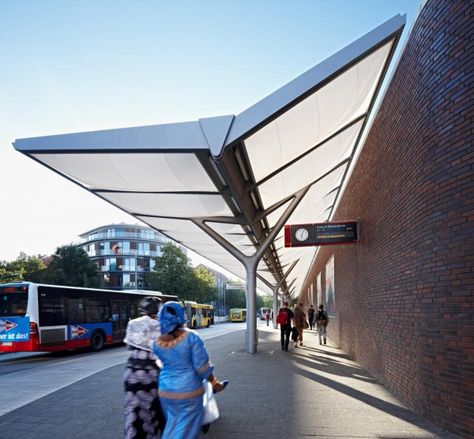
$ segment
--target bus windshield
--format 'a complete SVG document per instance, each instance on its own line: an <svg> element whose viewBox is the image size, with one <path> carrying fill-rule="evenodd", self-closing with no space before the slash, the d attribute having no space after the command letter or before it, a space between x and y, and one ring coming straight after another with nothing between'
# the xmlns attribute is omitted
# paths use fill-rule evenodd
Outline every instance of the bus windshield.
<svg viewBox="0 0 474 439"><path fill-rule="evenodd" d="M24 316L26 313L28 297L28 286L0 286L0 317L5 316Z"/></svg>

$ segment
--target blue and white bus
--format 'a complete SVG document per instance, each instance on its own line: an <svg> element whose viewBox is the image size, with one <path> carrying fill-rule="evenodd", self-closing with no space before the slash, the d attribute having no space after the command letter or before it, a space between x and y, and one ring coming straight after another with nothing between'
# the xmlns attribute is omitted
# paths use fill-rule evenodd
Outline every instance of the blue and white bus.
<svg viewBox="0 0 474 439"><path fill-rule="evenodd" d="M139 303L145 296L157 296L164 302L171 300L178 300L177 296L171 296L151 291L122 291L49 285L26 282L0 284L0 352L49 351L57 351L88 347L97 352L106 345L121 343L124 337L128 321L139 316Z"/></svg>

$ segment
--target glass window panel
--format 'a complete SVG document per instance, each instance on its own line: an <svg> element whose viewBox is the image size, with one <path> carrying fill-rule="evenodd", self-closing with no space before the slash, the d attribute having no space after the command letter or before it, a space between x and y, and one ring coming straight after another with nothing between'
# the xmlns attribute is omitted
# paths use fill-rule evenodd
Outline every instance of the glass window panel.
<svg viewBox="0 0 474 439"><path fill-rule="evenodd" d="M110 304L108 300L98 299L85 299L86 318L86 322L88 323L105 322L111 320L110 308Z"/></svg>
<svg viewBox="0 0 474 439"><path fill-rule="evenodd" d="M55 297L52 295L48 295L44 298L42 294L40 294L39 301L39 322L41 326L47 326L64 325L66 324L65 301L64 297Z"/></svg>
<svg viewBox="0 0 474 439"><path fill-rule="evenodd" d="M82 298L72 298L68 297L66 299L67 313L68 319L68 324L74 324L81 323L85 322L85 312L83 300Z"/></svg>

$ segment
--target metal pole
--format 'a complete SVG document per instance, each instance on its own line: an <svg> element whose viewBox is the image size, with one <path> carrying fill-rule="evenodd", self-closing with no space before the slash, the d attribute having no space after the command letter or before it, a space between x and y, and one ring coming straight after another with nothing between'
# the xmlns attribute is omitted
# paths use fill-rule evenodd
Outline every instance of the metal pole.
<svg viewBox="0 0 474 439"><path fill-rule="evenodd" d="M245 264L247 278L246 281L247 310L247 352L252 354L257 352L258 336L257 337L256 304L256 264Z"/></svg>
<svg viewBox="0 0 474 439"><path fill-rule="evenodd" d="M193 219L194 223L220 244L243 264L246 270L247 280L247 338L247 353L256 353L257 349L256 312L256 273L258 263L286 222L313 184L311 184L295 193L292 200L287 207L276 223L266 236L254 255L250 256L245 255L227 240L206 224L206 218L197 218ZM212 219L207 220L212 222Z"/></svg>

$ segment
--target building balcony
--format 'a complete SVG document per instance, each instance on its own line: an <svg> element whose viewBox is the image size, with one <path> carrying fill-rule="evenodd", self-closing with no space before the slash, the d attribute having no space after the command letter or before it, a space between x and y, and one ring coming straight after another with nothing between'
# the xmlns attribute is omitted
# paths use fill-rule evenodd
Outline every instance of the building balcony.
<svg viewBox="0 0 474 439"><path fill-rule="evenodd" d="M115 253L110 249L105 250L99 250L87 251L88 257L94 258L103 256L120 257L133 257L138 256L153 257L157 257L162 255L161 251L140 250L136 250L130 249L131 250L122 251L119 253Z"/></svg>
<svg viewBox="0 0 474 439"><path fill-rule="evenodd" d="M144 241L162 243L164 244L170 241L169 239L163 236L156 233L154 236L149 236L143 235L139 233L125 233L117 233L113 234L107 233L98 233L87 236L81 239L80 244L83 245L95 241L123 240L126 239L136 241Z"/></svg>

